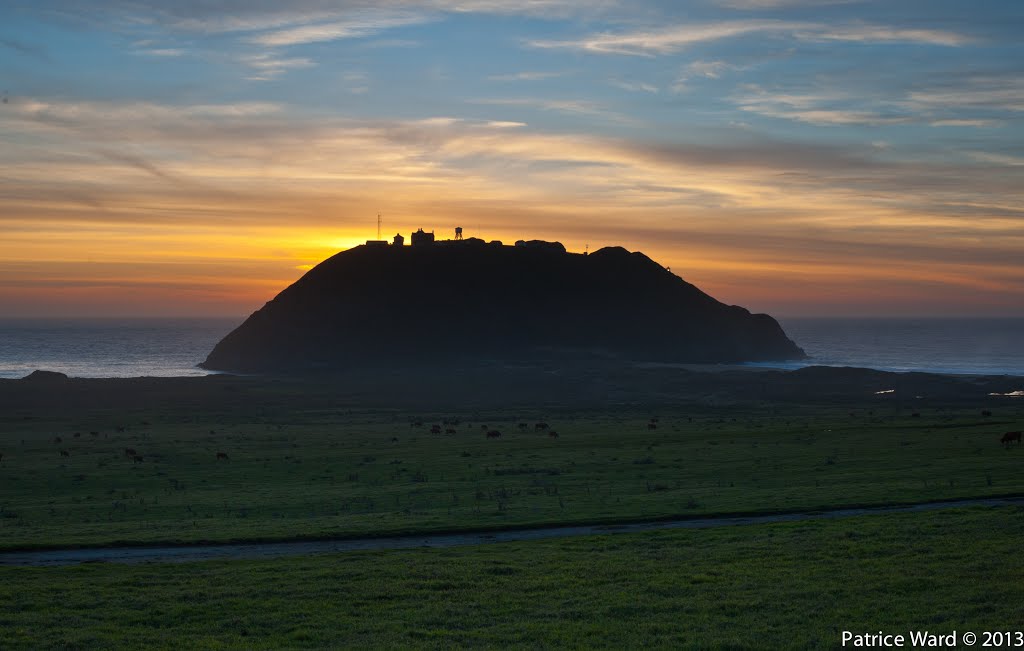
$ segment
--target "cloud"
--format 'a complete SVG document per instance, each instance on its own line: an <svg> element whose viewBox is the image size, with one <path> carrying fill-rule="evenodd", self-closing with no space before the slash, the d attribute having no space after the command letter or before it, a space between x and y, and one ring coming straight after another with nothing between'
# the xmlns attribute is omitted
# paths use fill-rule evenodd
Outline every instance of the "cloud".
<svg viewBox="0 0 1024 651"><path fill-rule="evenodd" d="M1024 157L1020 156L1014 156L989 152L970 152L970 156L975 159L984 163L989 163L1002 166L1017 167L1024 166Z"/></svg>
<svg viewBox="0 0 1024 651"><path fill-rule="evenodd" d="M127 25L157 26L179 31L210 34L225 33L266 33L267 39L300 42L313 42L306 39L329 40L352 32L378 31L407 23L391 23L388 18L433 20L444 14L469 13L500 15L521 15L548 18L563 18L582 15L592 17L621 8L625 4L617 0L291 0L285 4L277 0L248 0L244 2L212 2L208 0L96 0L86 5L76 0L35 0L25 3L25 9L43 14L74 17L93 25L116 23Z"/></svg>
<svg viewBox="0 0 1024 651"><path fill-rule="evenodd" d="M608 83L615 87L632 92L658 93L661 90L656 86L643 82L633 82L616 79L611 79Z"/></svg>
<svg viewBox="0 0 1024 651"><path fill-rule="evenodd" d="M896 28L883 26L863 25L853 25L842 27L817 29L813 31L798 33L798 37L808 40L839 41L844 41L868 43L910 43L954 47L965 45L973 40L967 36L948 31L938 30Z"/></svg>
<svg viewBox="0 0 1024 651"><path fill-rule="evenodd" d="M650 57L675 53L688 46L753 34L782 35L801 40L875 42L895 42L950 46L961 45L969 41L966 37L950 32L936 30L904 29L862 24L835 26L804 22L758 19L685 24L666 28L618 33L600 33L577 39L561 40L529 40L529 46L545 49L572 49L601 54L613 54Z"/></svg>
<svg viewBox="0 0 1024 651"><path fill-rule="evenodd" d="M537 98L483 98L469 101L476 104L504 106L523 107L572 115L584 115L623 124L636 124L633 119L625 115L607 109L595 102L584 100L551 99Z"/></svg>
<svg viewBox="0 0 1024 651"><path fill-rule="evenodd" d="M179 48L152 48L150 49L142 49L134 51L136 54L160 57L181 57L187 54L186 50Z"/></svg>
<svg viewBox="0 0 1024 651"><path fill-rule="evenodd" d="M654 56L674 53L688 45L730 38L756 32L783 32L806 27L805 23L792 23L770 20L748 20L673 26L665 29L619 33L601 33L573 40L533 40L528 43L533 47L548 49L560 48L573 49L602 54L617 54L639 56Z"/></svg>
<svg viewBox="0 0 1024 651"><path fill-rule="evenodd" d="M963 109L1012 112L1024 112L1024 79L1017 75L969 78L943 87L925 88L908 93L905 104L912 109L934 111L938 110Z"/></svg>
<svg viewBox="0 0 1024 651"><path fill-rule="evenodd" d="M674 82L671 88L673 92L683 92L688 90L688 82L693 78L718 79L727 72L744 70L748 67L728 63L723 61L710 61L698 60L691 63L684 67Z"/></svg>
<svg viewBox="0 0 1024 651"><path fill-rule="evenodd" d="M424 23L430 20L427 16L413 13L368 13L334 21L317 23L262 33L248 38L250 42L269 47L279 47L318 42L367 37L389 29Z"/></svg>
<svg viewBox="0 0 1024 651"><path fill-rule="evenodd" d="M312 67L316 65L311 59L304 57L278 57L269 53L240 56L239 61L256 72L247 78L253 80L268 80L273 79L288 71Z"/></svg>
<svg viewBox="0 0 1024 651"><path fill-rule="evenodd" d="M560 77L566 73L553 71L523 71L521 72L487 76L487 79L491 81L536 81Z"/></svg>
<svg viewBox="0 0 1024 651"><path fill-rule="evenodd" d="M862 3L867 0L718 0L714 3L725 8L744 10L758 10L791 8L795 7L802 8L814 8L833 5Z"/></svg>
<svg viewBox="0 0 1024 651"><path fill-rule="evenodd" d="M175 184L184 185L185 181L179 177L166 171L162 167L143 157L126 152L103 147L98 147L94 151L101 156L113 162L133 167L162 180L170 182Z"/></svg>
<svg viewBox="0 0 1024 651"><path fill-rule="evenodd" d="M934 120L929 123L931 127L965 127L986 128L1003 126L1003 122L998 120L982 119L942 119L938 120Z"/></svg>
<svg viewBox="0 0 1024 651"><path fill-rule="evenodd" d="M137 124L149 121L159 122L190 117L235 118L261 116L280 113L284 107L280 104L267 102L247 102L212 104L192 104L176 105L147 102L54 101L45 101L26 98L12 103L12 107L19 115L35 121L90 126L101 124L114 125L125 122Z"/></svg>
<svg viewBox="0 0 1024 651"><path fill-rule="evenodd" d="M755 85L745 86L746 94L735 98L735 103L741 110L769 117L793 120L821 126L850 125L885 125L906 123L912 121L911 116L901 113L888 113L855 108L856 102L853 96L846 93L828 92L798 94L769 92Z"/></svg>
<svg viewBox="0 0 1024 651"><path fill-rule="evenodd" d="M686 76L699 76L716 79L720 77L725 71L740 69L738 66L732 65L723 61L694 61L684 68Z"/></svg>

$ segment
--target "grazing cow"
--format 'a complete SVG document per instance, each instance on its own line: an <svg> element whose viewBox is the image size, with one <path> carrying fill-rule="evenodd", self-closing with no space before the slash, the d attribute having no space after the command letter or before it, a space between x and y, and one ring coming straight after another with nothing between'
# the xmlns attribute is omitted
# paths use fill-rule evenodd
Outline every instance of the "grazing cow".
<svg viewBox="0 0 1024 651"><path fill-rule="evenodd" d="M526 429L528 426L528 424L526 423L519 423L518 425L519 429Z"/></svg>
<svg viewBox="0 0 1024 651"><path fill-rule="evenodd" d="M212 429L210 430L209 431L209 435L215 435L216 433L216 431Z"/></svg>
<svg viewBox="0 0 1024 651"><path fill-rule="evenodd" d="M80 432L76 432L73 434L73 438L80 438L81 434Z"/></svg>
<svg viewBox="0 0 1024 651"><path fill-rule="evenodd" d="M431 428L430 432L433 434L439 434L441 433L441 429L440 425L439 425L434 424Z"/></svg>
<svg viewBox="0 0 1024 651"><path fill-rule="evenodd" d="M485 424L481 424L480 427L481 430L488 430L488 426Z"/></svg>
<svg viewBox="0 0 1024 651"><path fill-rule="evenodd" d="M659 421L660 420L656 417L649 418L651 423L658 423Z"/></svg>
<svg viewBox="0 0 1024 651"><path fill-rule="evenodd" d="M126 431L126 427L124 425L120 425L116 427L116 431L119 433L123 433Z"/></svg>
<svg viewBox="0 0 1024 651"><path fill-rule="evenodd" d="M559 435L556 431L552 430L551 429L548 433L549 438L558 439Z"/></svg>
<svg viewBox="0 0 1024 651"><path fill-rule="evenodd" d="M3 459L3 453L0 453L0 461L4 460Z"/></svg>
<svg viewBox="0 0 1024 651"><path fill-rule="evenodd" d="M990 417L992 416L992 412L988 410L984 410L980 412L983 417Z"/></svg>
<svg viewBox="0 0 1024 651"><path fill-rule="evenodd" d="M132 457L137 455L136 449L132 448L124 448L124 453L126 457Z"/></svg>
<svg viewBox="0 0 1024 651"><path fill-rule="evenodd" d="M144 461L144 457L140 455L134 455L133 458L133 462L136 463L141 463Z"/></svg>
<svg viewBox="0 0 1024 651"><path fill-rule="evenodd" d="M501 437L501 432L496 430L491 430L486 433L486 437L490 439L492 438L496 439Z"/></svg>
<svg viewBox="0 0 1024 651"><path fill-rule="evenodd" d="M410 423L411 428L412 427L422 427L423 425L422 421L416 421Z"/></svg>
<svg viewBox="0 0 1024 651"><path fill-rule="evenodd" d="M217 452L216 455L216 460L229 460L229 457L227 453L223 452Z"/></svg>
<svg viewBox="0 0 1024 651"><path fill-rule="evenodd" d="M1019 444L1022 442L1022 431L1016 431L1014 432L1007 432L1003 435L1001 439L1001 443L1008 447L1010 443L1015 442Z"/></svg>
<svg viewBox="0 0 1024 651"><path fill-rule="evenodd" d="M653 430L657 429L657 424L653 422L649 422L647 425L647 429L649 430Z"/></svg>
<svg viewBox="0 0 1024 651"><path fill-rule="evenodd" d="M392 437L391 441L392 443L396 443L399 442L399 441L398 437Z"/></svg>
<svg viewBox="0 0 1024 651"><path fill-rule="evenodd" d="M447 427L445 433L449 435L453 435L457 433L456 429L449 427L448 429Z"/></svg>
<svg viewBox="0 0 1024 651"><path fill-rule="evenodd" d="M60 436L56 436L58 437L55 437L53 442L56 444L58 444L62 443L62 439Z"/></svg>
<svg viewBox="0 0 1024 651"><path fill-rule="evenodd" d="M66 450L61 450L60 453L61 457L69 457L70 455L68 451Z"/></svg>
<svg viewBox="0 0 1024 651"><path fill-rule="evenodd" d="M97 431L90 431L90 435L94 436L98 436L99 434L99 432Z"/></svg>
<svg viewBox="0 0 1024 651"><path fill-rule="evenodd" d="M141 421L141 425L146 426L144 427L148 427L152 424L148 421L145 420Z"/></svg>
<svg viewBox="0 0 1024 651"><path fill-rule="evenodd" d="M549 425L544 422L540 422L535 424L535 431L542 431L547 430L549 429Z"/></svg>

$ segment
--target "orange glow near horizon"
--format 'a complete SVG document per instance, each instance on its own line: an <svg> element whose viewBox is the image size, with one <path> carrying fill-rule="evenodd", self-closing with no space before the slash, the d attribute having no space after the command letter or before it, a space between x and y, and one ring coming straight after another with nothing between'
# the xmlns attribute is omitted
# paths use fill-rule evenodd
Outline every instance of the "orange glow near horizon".
<svg viewBox="0 0 1024 651"><path fill-rule="evenodd" d="M201 226L151 225L144 228L97 222L80 229L66 223L43 236L24 223L0 244L0 272L6 280L0 288L0 303L16 307L7 316L195 315L240 316L253 312L323 259L376 237L375 223L330 227L316 225L297 227L266 225L242 228ZM546 224L535 231L525 224L521 230L505 226L478 232L465 221L425 216L384 221L387 240L397 231L406 237L420 225L445 240L456 223L464 225L466 236L511 243L518 239L561 240L572 253L614 245L640 251L723 302L742 305L752 310L796 314L864 312L860 306L871 305L877 313L947 313L949 295L956 295L958 304L982 314L997 313L1006 292L1013 293L1023 280L1019 266L970 262L872 258L869 249L854 246L849 253L788 257L773 250L697 239L689 243L675 239L670 231L659 240L657 231L645 230L634 241L616 241L608 234L588 239L585 229ZM943 287L938 300L922 295L923 288Z"/></svg>

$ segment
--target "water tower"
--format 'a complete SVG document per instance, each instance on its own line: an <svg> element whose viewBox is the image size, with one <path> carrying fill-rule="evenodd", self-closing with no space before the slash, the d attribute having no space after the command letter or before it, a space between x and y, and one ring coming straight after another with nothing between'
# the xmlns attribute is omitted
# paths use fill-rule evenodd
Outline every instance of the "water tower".
<svg viewBox="0 0 1024 651"><path fill-rule="evenodd" d="M460 225L455 228L455 240L463 240L463 229Z"/></svg>

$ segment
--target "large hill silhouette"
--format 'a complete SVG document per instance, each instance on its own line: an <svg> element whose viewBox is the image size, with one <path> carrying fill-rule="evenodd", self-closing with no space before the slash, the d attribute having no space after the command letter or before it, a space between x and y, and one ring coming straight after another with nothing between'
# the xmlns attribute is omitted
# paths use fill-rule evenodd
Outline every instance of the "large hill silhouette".
<svg viewBox="0 0 1024 651"><path fill-rule="evenodd" d="M331 370L356 366L465 360L613 357L639 361L713 363L802 358L803 354L772 317L721 303L643 255L618 247L605 248L588 255L567 253L560 243L531 242L506 247L473 239L416 246L365 245L341 252L313 268L220 341L201 366L213 370L248 372Z"/></svg>

